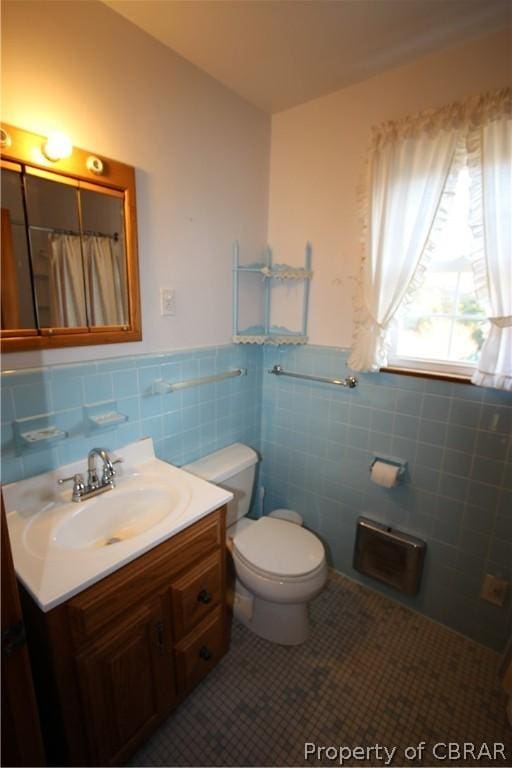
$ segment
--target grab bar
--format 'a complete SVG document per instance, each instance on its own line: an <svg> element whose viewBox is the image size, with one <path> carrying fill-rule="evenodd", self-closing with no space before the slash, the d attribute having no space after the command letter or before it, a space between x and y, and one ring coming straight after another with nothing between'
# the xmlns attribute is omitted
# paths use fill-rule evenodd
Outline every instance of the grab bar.
<svg viewBox="0 0 512 768"><path fill-rule="evenodd" d="M187 380L180 382L171 382L159 379L152 383L152 394L164 394L188 388L202 385L240 376L247 375L247 368L237 368L237 369L225 372L199 378Z"/></svg>
<svg viewBox="0 0 512 768"><path fill-rule="evenodd" d="M336 385L351 388L355 388L358 384L358 379L354 376L349 376L344 379L333 379L325 377L314 376L306 374L295 373L284 371L281 365L276 364L272 369L267 372L279 376L283 375L291 377Z"/></svg>

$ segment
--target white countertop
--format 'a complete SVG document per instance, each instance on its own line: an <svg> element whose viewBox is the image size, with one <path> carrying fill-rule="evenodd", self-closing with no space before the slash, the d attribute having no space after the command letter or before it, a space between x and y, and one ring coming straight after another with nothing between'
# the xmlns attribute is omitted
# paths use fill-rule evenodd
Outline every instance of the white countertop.
<svg viewBox="0 0 512 768"><path fill-rule="evenodd" d="M152 440L147 438L116 451L116 456L122 457L123 463L116 466L116 488L82 502L71 502L72 483L61 486L57 485L57 479L85 471L87 460L67 465L57 470L4 486L3 491L14 564L17 576L43 611L47 612L94 583L128 563L231 500L234 496L231 492L203 480L181 469L155 458ZM73 532L78 529L70 528L79 514L83 518L99 499L104 506L110 499L116 502L134 495L143 500L146 487L151 483L168 490L175 500L172 511L161 516L144 531L109 546L67 546L59 532L66 526Z"/></svg>

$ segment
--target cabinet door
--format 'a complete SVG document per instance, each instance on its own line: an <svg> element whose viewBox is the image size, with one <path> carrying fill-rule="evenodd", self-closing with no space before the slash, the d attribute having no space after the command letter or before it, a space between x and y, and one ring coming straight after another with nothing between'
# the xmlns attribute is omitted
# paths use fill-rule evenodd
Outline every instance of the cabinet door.
<svg viewBox="0 0 512 768"><path fill-rule="evenodd" d="M3 497L0 496L1 508L1 624L2 635L1 716L1 764L5 766L44 766L45 762L40 726L27 647L24 637L24 629L21 610L4 510Z"/></svg>
<svg viewBox="0 0 512 768"><path fill-rule="evenodd" d="M172 655L169 623L165 616L160 598L131 611L115 629L106 632L76 657L79 682L86 716L84 725L87 729L91 751L96 765L114 765L122 762L154 729L159 722L171 709L175 700L175 688L172 667Z"/></svg>

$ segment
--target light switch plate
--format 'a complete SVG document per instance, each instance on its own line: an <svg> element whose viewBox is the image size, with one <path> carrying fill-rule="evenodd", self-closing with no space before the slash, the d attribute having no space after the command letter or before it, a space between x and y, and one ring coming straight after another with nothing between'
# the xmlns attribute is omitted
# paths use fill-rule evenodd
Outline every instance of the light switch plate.
<svg viewBox="0 0 512 768"><path fill-rule="evenodd" d="M175 289L165 288L160 288L160 294L161 316L173 316L176 314L175 293Z"/></svg>

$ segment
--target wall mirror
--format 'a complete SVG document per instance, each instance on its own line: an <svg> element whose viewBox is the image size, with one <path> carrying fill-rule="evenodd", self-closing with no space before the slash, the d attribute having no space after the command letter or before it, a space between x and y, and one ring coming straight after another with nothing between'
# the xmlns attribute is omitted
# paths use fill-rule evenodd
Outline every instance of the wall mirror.
<svg viewBox="0 0 512 768"><path fill-rule="evenodd" d="M3 351L11 351L134 341L141 340L139 279L138 270L134 168L74 147L68 157L58 158L56 149L48 150L47 138L4 124L0 133L1 153L1 343Z"/></svg>

